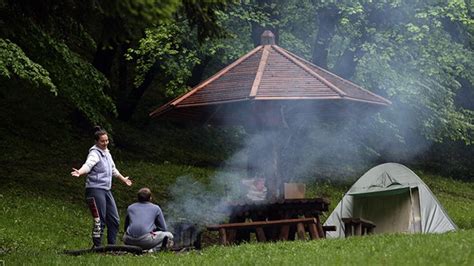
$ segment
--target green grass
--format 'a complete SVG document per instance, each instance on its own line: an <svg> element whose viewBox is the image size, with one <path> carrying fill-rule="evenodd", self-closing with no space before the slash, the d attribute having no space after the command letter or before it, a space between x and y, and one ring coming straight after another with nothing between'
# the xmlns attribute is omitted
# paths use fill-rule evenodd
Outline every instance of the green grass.
<svg viewBox="0 0 474 266"><path fill-rule="evenodd" d="M305 242L298 241L293 242L262 244L248 244L232 247L211 247L202 251L179 254L167 253L154 254L139 256L88 255L76 257L57 254L53 251L33 252L24 253L24 259L17 256L8 256L4 257L7 263L13 265L18 263L55 265L74 264L100 265L107 264L128 264L189 265L365 265L427 265L432 264L443 265L471 265L474 258L472 248L473 230L451 233L440 235L390 235L356 238L344 240L328 240Z"/></svg>
<svg viewBox="0 0 474 266"><path fill-rule="evenodd" d="M69 177L69 166L61 165L45 167L38 171L37 165L23 167L3 178L0 196L0 258L8 265L26 264L33 265L55 265L73 264L96 265L126 264L135 265L141 264L180 265L290 265L294 264L331 265L381 264L394 265L408 264L413 265L439 264L450 265L472 265L474 261L473 249L474 237L474 184L453 180L430 174L418 173L429 186L461 230L456 232L437 235L381 235L348 239L261 244L253 243L232 247L209 246L200 251L178 254L170 253L152 254L141 256L88 255L76 257L59 254L63 250L89 247L90 243L89 237L91 224L89 213L83 202L83 179ZM207 178L216 172L212 169L201 168L169 164L154 164L142 161L118 162L120 169L134 178L135 184L132 189L119 184L114 185L114 194L123 218L123 211L128 204L134 200L135 190L142 186L151 186L159 203L169 201L168 188L178 176L189 175L204 184L208 183ZM307 192L311 195L322 195L331 199L333 208L351 184L326 182L310 185Z"/></svg>

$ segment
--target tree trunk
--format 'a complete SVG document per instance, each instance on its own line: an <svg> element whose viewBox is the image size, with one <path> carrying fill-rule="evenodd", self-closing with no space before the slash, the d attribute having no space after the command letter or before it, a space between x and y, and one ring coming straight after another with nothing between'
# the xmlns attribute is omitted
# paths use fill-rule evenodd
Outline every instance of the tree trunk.
<svg viewBox="0 0 474 266"><path fill-rule="evenodd" d="M196 64L193 68L192 72L192 76L188 79L186 83L187 85L188 86L192 88L199 84L203 79L204 72L206 67L209 63L211 59L211 57L207 55L202 59L200 64Z"/></svg>
<svg viewBox="0 0 474 266"><path fill-rule="evenodd" d="M338 59L335 66L333 70L336 74L346 79L351 79L354 75L356 70L357 64L357 58L362 56L363 54L362 50L360 49L361 45L356 45L358 46L354 49L348 48L344 51L343 55L339 58Z"/></svg>
<svg viewBox="0 0 474 266"><path fill-rule="evenodd" d="M329 51L329 46L332 39L335 33L337 23L338 23L340 16L338 12L338 8L334 4L330 4L322 9L318 10L317 17L318 29L318 33L313 46L312 59L312 63L313 63L324 68L328 68L328 63L327 59Z"/></svg>
<svg viewBox="0 0 474 266"><path fill-rule="evenodd" d="M115 47L112 49L101 49L99 48L96 52L94 56L93 62L93 66L106 76L109 80L112 74L112 68L116 54L117 50Z"/></svg>
<svg viewBox="0 0 474 266"><path fill-rule="evenodd" d="M459 81L461 85L460 89L456 91L455 99L455 103L456 105L469 110L474 111L474 88L473 84L469 83L471 82L465 78L458 78L458 83Z"/></svg>
<svg viewBox="0 0 474 266"><path fill-rule="evenodd" d="M127 121L131 118L137 107L139 102L146 90L150 87L154 80L156 75L159 71L161 63L157 61L150 69L145 76L144 80L140 86L136 88L132 88L129 94L123 99L118 107L119 119L123 121Z"/></svg>

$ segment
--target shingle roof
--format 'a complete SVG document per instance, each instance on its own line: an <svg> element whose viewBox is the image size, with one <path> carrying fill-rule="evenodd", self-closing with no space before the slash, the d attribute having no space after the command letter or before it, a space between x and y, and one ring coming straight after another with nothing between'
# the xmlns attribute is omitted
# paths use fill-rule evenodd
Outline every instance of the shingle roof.
<svg viewBox="0 0 474 266"><path fill-rule="evenodd" d="M273 100L278 101L309 100L332 100L365 103L370 105L385 106L390 105L390 101L367 90L303 59L274 44L266 44L257 47L197 86L187 93L173 100L152 112L149 116L161 116L173 110L179 109L179 116L185 119L192 119L199 116L208 115L216 111L215 105L246 101L252 102ZM208 106L208 109L192 108ZM188 111L181 108L188 108Z"/></svg>

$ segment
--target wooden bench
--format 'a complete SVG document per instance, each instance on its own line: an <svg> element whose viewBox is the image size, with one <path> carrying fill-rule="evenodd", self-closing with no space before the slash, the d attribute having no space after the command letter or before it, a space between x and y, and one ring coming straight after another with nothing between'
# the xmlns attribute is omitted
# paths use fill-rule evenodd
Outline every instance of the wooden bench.
<svg viewBox="0 0 474 266"><path fill-rule="evenodd" d="M234 243L236 230L241 229L250 229L255 231L257 241L262 242L267 241L263 227L279 227L280 231L279 236L279 240L288 240L289 231L291 225L296 225L297 238L302 240L305 239L305 225L307 226L311 240L325 237L318 232L318 222L316 218L299 218L297 219L289 219L270 221L261 221L237 223L232 223L213 225L206 226L209 231L219 231L220 243L226 245Z"/></svg>
<svg viewBox="0 0 474 266"><path fill-rule="evenodd" d="M324 234L324 238L326 238L326 232L329 231L336 231L337 228L335 227L337 226L331 225L327 226L322 226L322 227Z"/></svg>
<svg viewBox="0 0 474 266"><path fill-rule="evenodd" d="M345 228L344 232L346 237L357 235L359 236L364 235L373 234L373 229L377 226L371 221L360 218L342 218L343 223L344 221Z"/></svg>

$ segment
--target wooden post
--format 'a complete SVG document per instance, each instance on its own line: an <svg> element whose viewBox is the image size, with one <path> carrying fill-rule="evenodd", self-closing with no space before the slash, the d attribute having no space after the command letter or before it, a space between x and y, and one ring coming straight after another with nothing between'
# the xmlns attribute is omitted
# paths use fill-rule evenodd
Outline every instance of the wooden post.
<svg viewBox="0 0 474 266"><path fill-rule="evenodd" d="M362 235L362 223L360 222L355 225L355 230L354 235L358 235L358 236Z"/></svg>
<svg viewBox="0 0 474 266"><path fill-rule="evenodd" d="M278 140L274 138L276 138L276 134L274 132L273 136L272 145L272 159L271 161L273 173L270 173L269 176L271 176L272 180L272 190L272 195L274 199L280 199L282 198L282 194L280 190L281 178L279 170L279 159L278 148L277 146Z"/></svg>
<svg viewBox="0 0 474 266"><path fill-rule="evenodd" d="M323 229L320 219L319 215L316 216L317 224L317 229L319 236L319 237L324 238L325 238L324 230Z"/></svg>
<svg viewBox="0 0 474 266"><path fill-rule="evenodd" d="M282 225L280 231L279 240L284 240L284 241L288 240L290 226L288 225Z"/></svg>
<svg viewBox="0 0 474 266"><path fill-rule="evenodd" d="M308 225L310 233L311 239L315 239L324 238L324 236L323 235L319 235L317 228L315 224L312 223Z"/></svg>
<svg viewBox="0 0 474 266"><path fill-rule="evenodd" d="M266 127L263 122L259 121L257 116L257 120L255 123L256 134L260 134L263 138L265 142L263 143L251 143L248 152L247 173L248 177L252 178L256 177L256 174L262 174L266 181L267 191L267 198L270 200L277 200L282 198L282 189L279 187L282 186L281 177L279 171L279 164L278 133L270 128ZM246 129L247 131L251 131L251 129ZM255 147L260 145L260 147Z"/></svg>
<svg viewBox="0 0 474 266"><path fill-rule="evenodd" d="M374 229L374 227L368 227L367 230L367 234L372 234Z"/></svg>
<svg viewBox="0 0 474 266"><path fill-rule="evenodd" d="M270 200L278 200L284 198L283 187L283 182L280 169L281 153L285 143L282 139L282 135L288 126L284 118L283 111L281 104L269 103L259 102L261 103L254 103L251 108L255 115L250 118L248 122L244 125L247 132L254 132L258 134L265 135L264 138L270 143L265 143L264 151L260 150L257 152L263 152L264 161L264 174L267 181L266 185L268 190L267 197ZM255 170L250 167L250 162L248 162L247 167L249 171L249 177L253 177ZM250 153L256 152L248 150ZM254 158L258 160L262 158Z"/></svg>
<svg viewBox="0 0 474 266"><path fill-rule="evenodd" d="M229 244L236 242L235 241L236 235L237 234L237 230L233 229L227 229L226 232L226 236L227 234L226 239Z"/></svg>
<svg viewBox="0 0 474 266"><path fill-rule="evenodd" d="M266 240L265 234L263 228L261 227L256 227L255 232L256 230L256 235L257 241L261 242L265 242Z"/></svg>
<svg viewBox="0 0 474 266"><path fill-rule="evenodd" d="M224 228L220 228L219 231L220 242L222 245L226 245L227 243L226 229Z"/></svg>
<svg viewBox="0 0 474 266"><path fill-rule="evenodd" d="M345 235L347 237L352 236L352 224L347 222L344 225L345 229L344 227Z"/></svg>
<svg viewBox="0 0 474 266"><path fill-rule="evenodd" d="M298 239L303 240L305 240L305 231L304 224L302 223L297 223L297 231Z"/></svg>

